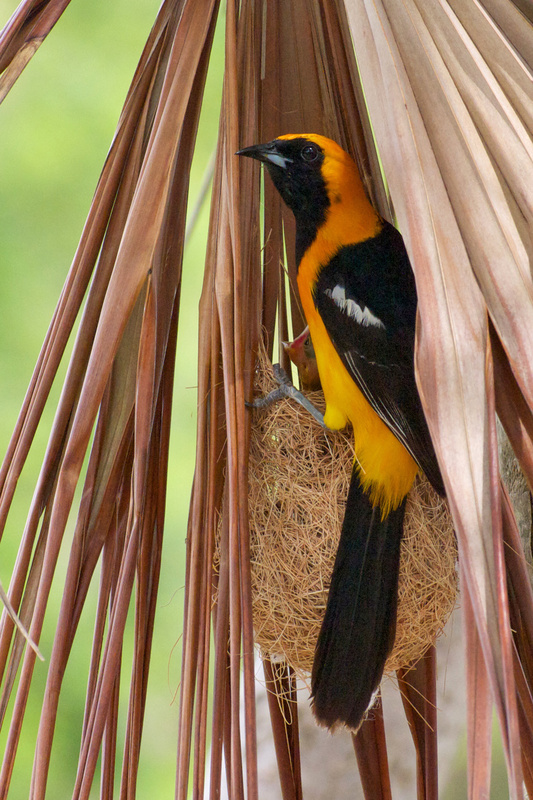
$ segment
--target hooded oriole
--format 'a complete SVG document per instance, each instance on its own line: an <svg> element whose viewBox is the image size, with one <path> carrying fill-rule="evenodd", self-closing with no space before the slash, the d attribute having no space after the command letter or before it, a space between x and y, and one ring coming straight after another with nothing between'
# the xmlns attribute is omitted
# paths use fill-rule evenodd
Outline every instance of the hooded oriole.
<svg viewBox="0 0 533 800"><path fill-rule="evenodd" d="M325 614L316 649L312 675L313 708L318 721L330 727L342 723L356 730L374 698L395 633L399 552L406 496L420 468L440 494L443 490L442 481L415 383L414 350L417 298L414 277L401 235L374 210L366 195L355 162L337 144L321 135L286 135L267 143L246 148L238 153L263 161L279 193L295 215L299 292L315 352L326 403L325 424L337 430L350 421L353 425L356 457Z"/></svg>

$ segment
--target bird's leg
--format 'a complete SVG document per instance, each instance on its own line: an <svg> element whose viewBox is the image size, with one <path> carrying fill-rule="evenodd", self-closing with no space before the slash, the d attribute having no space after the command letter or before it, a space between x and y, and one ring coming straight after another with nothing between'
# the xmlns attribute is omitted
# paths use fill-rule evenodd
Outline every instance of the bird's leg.
<svg viewBox="0 0 533 800"><path fill-rule="evenodd" d="M279 386L263 397L257 398L251 403L245 402L248 407L260 409L266 408L273 403L285 398L291 398L295 400L312 415L317 422L324 427L326 427L323 414L308 400L303 393L296 389L285 372L279 364L273 364L273 371L274 377Z"/></svg>

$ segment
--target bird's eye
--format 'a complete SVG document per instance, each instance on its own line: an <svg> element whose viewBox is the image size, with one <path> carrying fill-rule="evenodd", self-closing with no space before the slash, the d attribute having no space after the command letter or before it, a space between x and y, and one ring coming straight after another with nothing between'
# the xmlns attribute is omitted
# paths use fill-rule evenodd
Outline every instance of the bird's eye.
<svg viewBox="0 0 533 800"><path fill-rule="evenodd" d="M309 163L316 161L319 156L319 150L317 146L313 144L308 144L303 147L301 151L301 156L303 160Z"/></svg>

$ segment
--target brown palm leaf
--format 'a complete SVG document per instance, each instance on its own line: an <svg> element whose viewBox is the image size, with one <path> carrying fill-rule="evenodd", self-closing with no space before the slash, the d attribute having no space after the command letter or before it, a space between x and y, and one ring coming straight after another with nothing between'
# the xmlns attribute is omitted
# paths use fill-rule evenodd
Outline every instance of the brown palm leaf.
<svg viewBox="0 0 533 800"><path fill-rule="evenodd" d="M442 470L457 532L467 643L469 797L486 796L490 785L489 719L493 702L499 718L512 798L522 797L522 781L533 791L533 597L511 507L499 479L496 421L497 410L529 483L533 487L533 288L531 274L533 189L532 26L526 3L461 0L298 0L290 2L226 1L224 84L203 288L200 303L197 454L189 521L176 798L197 797L219 797L224 770L230 798L258 797L254 661L247 499L249 412L257 348L263 330L269 356L276 340L304 327L295 285L294 224L268 182L264 187L264 216L260 216L260 175L255 164L234 159L236 149L287 132L318 132L336 139L356 156L370 195L384 216L397 219L412 259L419 295L416 366L420 391ZM62 682L82 609L97 566L101 562L100 587L80 757L73 797L88 798L101 753L101 797L112 797L115 772L119 677L126 617L135 588L135 643L121 797L135 796L163 531L170 416L189 177L204 83L219 6L217 0L164 0L137 68L74 260L42 350L0 476L0 530L4 528L20 474L76 317L82 318L9 590L10 602L38 643L60 548L78 484L83 485L37 739L30 797L44 798ZM10 726L0 780L0 796L7 796L36 657L5 613L0 631L1 715ZM437 797L435 671L432 653L415 672L399 675L417 753L419 799ZM0 37L0 97L4 96L68 3L23 2ZM283 692L282 704L270 703L284 800L302 797L294 677L265 661L267 683ZM367 799L391 796L383 726L377 718L354 739Z"/></svg>

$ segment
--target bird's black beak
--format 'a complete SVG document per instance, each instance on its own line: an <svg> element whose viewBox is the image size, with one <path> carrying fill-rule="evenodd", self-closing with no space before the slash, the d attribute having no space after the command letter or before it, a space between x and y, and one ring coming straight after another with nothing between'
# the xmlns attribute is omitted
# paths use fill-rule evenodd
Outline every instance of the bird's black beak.
<svg viewBox="0 0 533 800"><path fill-rule="evenodd" d="M250 157L268 165L273 164L279 168L286 169L288 164L293 160L286 157L279 152L277 140L272 141L264 144L253 145L240 150L235 155Z"/></svg>

